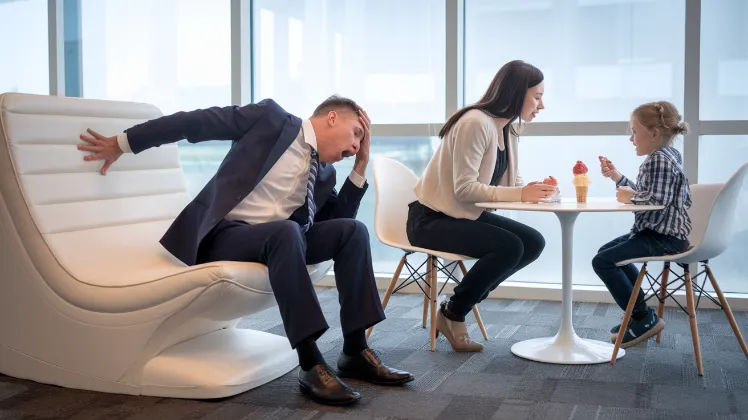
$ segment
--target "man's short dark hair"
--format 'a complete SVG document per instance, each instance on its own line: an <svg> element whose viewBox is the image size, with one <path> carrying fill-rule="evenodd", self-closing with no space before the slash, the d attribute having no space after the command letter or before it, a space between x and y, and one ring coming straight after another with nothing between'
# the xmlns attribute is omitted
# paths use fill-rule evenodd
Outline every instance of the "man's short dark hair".
<svg viewBox="0 0 748 420"><path fill-rule="evenodd" d="M312 117L318 117L327 115L331 111L338 111L342 110L347 111L351 111L357 114L360 108L356 102L351 99L337 95L333 95L328 98L319 105L315 110Z"/></svg>

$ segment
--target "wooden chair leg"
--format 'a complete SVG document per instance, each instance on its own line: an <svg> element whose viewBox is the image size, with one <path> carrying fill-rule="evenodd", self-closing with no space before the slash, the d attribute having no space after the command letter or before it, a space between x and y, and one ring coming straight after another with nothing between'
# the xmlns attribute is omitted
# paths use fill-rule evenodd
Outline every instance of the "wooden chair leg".
<svg viewBox="0 0 748 420"><path fill-rule="evenodd" d="M721 290L710 268L707 263L706 268L707 274L714 289L731 326L738 341L746 357L748 358L748 349L730 307Z"/></svg>
<svg viewBox="0 0 748 420"><path fill-rule="evenodd" d="M627 306L615 344L610 362L611 366L615 364L619 350L635 305L636 303L643 279L645 277L647 268L647 263L644 263L637 279L634 285L630 299Z"/></svg>
<svg viewBox="0 0 748 420"><path fill-rule="evenodd" d="M458 264L463 274L463 278L466 274L467 276L467 271L466 266L465 266L463 261L458 261Z"/></svg>
<svg viewBox="0 0 748 420"><path fill-rule="evenodd" d="M478 325L481 331L485 341L489 340L488 339L488 335L479 312L478 307L476 304L473 308L473 313L476 319Z"/></svg>
<svg viewBox="0 0 748 420"><path fill-rule="evenodd" d="M396 285L398 281L403 267L406 260L406 254L404 254L399 263L396 269L393 277L390 282L383 298L382 304L383 310L385 309ZM368 329L366 335L366 339L368 340L373 331L374 325Z"/></svg>
<svg viewBox="0 0 748 420"><path fill-rule="evenodd" d="M485 340L488 340L488 335L479 312L477 304L473 308L473 312L479 327ZM462 260L457 262L464 276L467 274L467 270Z"/></svg>
<svg viewBox="0 0 748 420"><path fill-rule="evenodd" d="M436 314L438 287L438 279L437 262L436 257L431 257L430 264L431 279L430 296L430 304L431 312L430 331L431 351L435 352L436 334Z"/></svg>
<svg viewBox="0 0 748 420"><path fill-rule="evenodd" d="M661 281L661 288L659 294L660 301L658 305L657 314L661 320L664 315L664 301L667 294L667 288L670 270L670 262L665 262ZM661 330L656 336L656 343L660 343L662 332Z"/></svg>
<svg viewBox="0 0 748 420"><path fill-rule="evenodd" d="M426 329L427 325L427 318L429 311L430 306L431 286L431 257L429 254L425 267L426 267L426 271L424 287L423 305L422 322L422 328Z"/></svg>
<svg viewBox="0 0 748 420"><path fill-rule="evenodd" d="M699 337L696 317L694 293L690 271L686 268L685 275L686 297L688 313L694 351L694 355L697 367L698 376L703 376L703 370Z"/></svg>

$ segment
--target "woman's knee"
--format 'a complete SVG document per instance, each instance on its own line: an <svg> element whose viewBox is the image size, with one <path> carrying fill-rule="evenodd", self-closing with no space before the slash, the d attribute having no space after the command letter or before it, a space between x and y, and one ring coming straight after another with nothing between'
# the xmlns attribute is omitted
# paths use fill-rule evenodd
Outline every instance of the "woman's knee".
<svg viewBox="0 0 748 420"><path fill-rule="evenodd" d="M502 262L513 262L514 265L518 264L525 254L525 245L519 237L513 234L501 235L501 237L497 239L494 247L490 255L498 257Z"/></svg>
<svg viewBox="0 0 748 420"><path fill-rule="evenodd" d="M528 235L523 239L524 251L524 259L531 261L537 260L542 253L546 245L546 242L542 234L538 231L534 229L530 229Z"/></svg>

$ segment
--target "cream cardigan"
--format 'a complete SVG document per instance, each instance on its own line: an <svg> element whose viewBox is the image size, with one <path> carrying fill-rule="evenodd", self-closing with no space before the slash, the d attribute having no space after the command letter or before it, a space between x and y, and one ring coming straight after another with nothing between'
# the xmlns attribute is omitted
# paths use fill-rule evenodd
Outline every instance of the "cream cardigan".
<svg viewBox="0 0 748 420"><path fill-rule="evenodd" d="M510 201L515 202L521 201L521 191L524 184L517 168L517 138L509 133L509 152L507 156L507 169L500 179L498 187L489 185L492 177L497 157L497 147L504 151L506 146L502 131L508 120L492 117L480 110L470 110L461 117L444 138L425 170L414 190L419 201L430 208L455 218L476 220L485 209L476 206L475 203L482 202Z"/></svg>

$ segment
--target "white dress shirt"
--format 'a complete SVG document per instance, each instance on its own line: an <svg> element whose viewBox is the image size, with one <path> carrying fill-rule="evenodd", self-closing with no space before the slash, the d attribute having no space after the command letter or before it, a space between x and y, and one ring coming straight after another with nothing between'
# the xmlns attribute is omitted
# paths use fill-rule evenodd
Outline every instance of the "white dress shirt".
<svg viewBox="0 0 748 420"><path fill-rule="evenodd" d="M243 199L226 217L227 220L241 220L251 224L255 224L288 219L294 211L305 203L307 186L311 162L311 152L317 148L317 142L313 127L309 120L303 120L301 129L298 135L291 145L281 156L250 194ZM362 188L366 179L354 171L350 171L349 178L357 187ZM127 138L126 133L118 135L118 143L123 152L131 152Z"/></svg>

